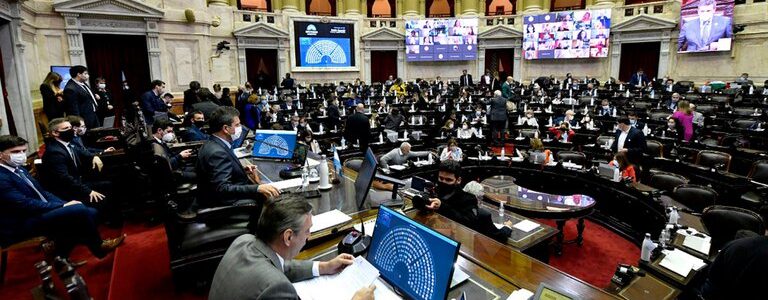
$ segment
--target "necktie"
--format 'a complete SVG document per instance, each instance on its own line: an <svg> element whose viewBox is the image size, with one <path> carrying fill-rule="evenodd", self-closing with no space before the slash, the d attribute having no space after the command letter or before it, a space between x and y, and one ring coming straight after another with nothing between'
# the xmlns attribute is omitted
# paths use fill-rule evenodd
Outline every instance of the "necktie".
<svg viewBox="0 0 768 300"><path fill-rule="evenodd" d="M45 202L48 202L44 196L41 193L34 185L20 168L16 168L14 172L15 173L19 176L36 192L40 199L41 200Z"/></svg>
<svg viewBox="0 0 768 300"><path fill-rule="evenodd" d="M74 144L70 143L71 144L67 145L68 151L72 160L76 168L78 165L78 163L75 154L75 149Z"/></svg>
<svg viewBox="0 0 768 300"><path fill-rule="evenodd" d="M702 37L702 46L706 46L708 44L710 31L710 21L704 21L703 23L701 35Z"/></svg>
<svg viewBox="0 0 768 300"><path fill-rule="evenodd" d="M84 89L88 92L91 97L93 101L92 104L95 113L97 107L96 100L94 95L91 91L86 84L83 84Z"/></svg>

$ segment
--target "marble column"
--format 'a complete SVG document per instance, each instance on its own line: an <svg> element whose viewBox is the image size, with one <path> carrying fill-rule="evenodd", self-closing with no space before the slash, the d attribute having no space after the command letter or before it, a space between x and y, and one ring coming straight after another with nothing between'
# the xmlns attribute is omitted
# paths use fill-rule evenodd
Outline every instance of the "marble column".
<svg viewBox="0 0 768 300"><path fill-rule="evenodd" d="M527 14L529 13L533 13L542 11L543 6L542 2L544 1L542 0L522 0L523 8L523 12Z"/></svg>
<svg viewBox="0 0 768 300"><path fill-rule="evenodd" d="M298 12L298 7L299 9L298 2L301 0L283 0L282 7L283 12Z"/></svg>
<svg viewBox="0 0 768 300"><path fill-rule="evenodd" d="M669 75L669 70L670 56L669 56L671 49L670 41L671 35L671 30L664 30L662 33L662 37L660 47L658 67L657 73L656 75L658 79L664 76Z"/></svg>
<svg viewBox="0 0 768 300"><path fill-rule="evenodd" d="M419 16L423 17L426 16L427 9L425 0L419 0L418 6ZM413 0L409 0L407 1L411 1Z"/></svg>
<svg viewBox="0 0 768 300"><path fill-rule="evenodd" d="M207 0L208 7L209 6L229 6L230 4L228 0Z"/></svg>
<svg viewBox="0 0 768 300"><path fill-rule="evenodd" d="M361 12L361 0L344 0L344 4L345 12L348 15L359 15Z"/></svg>
<svg viewBox="0 0 768 300"><path fill-rule="evenodd" d="M616 6L616 3L615 2L619 0L593 0L593 7L612 7Z"/></svg>
<svg viewBox="0 0 768 300"><path fill-rule="evenodd" d="M404 1L404 14L405 16L414 17L418 15L419 9L418 5L420 1L412 0L408 0Z"/></svg>
<svg viewBox="0 0 768 300"><path fill-rule="evenodd" d="M459 16L463 13L462 6L463 8L462 2L464 1L460 0L455 0L454 5L454 14L455 16ZM471 2L473 1L477 2L474 0L467 0L467 2Z"/></svg>
<svg viewBox="0 0 768 300"><path fill-rule="evenodd" d="M158 25L159 19L150 18L146 18L145 20L147 24L147 47L149 58L150 75L154 81L154 79L162 79L162 66L160 58L161 53L159 43L159 32Z"/></svg>
<svg viewBox="0 0 768 300"><path fill-rule="evenodd" d="M514 48L513 63L513 70L512 75L515 80L519 82L522 82L523 78L522 77L522 65L523 57L522 48L518 46ZM503 79L499 79L503 81L507 79L505 78Z"/></svg>

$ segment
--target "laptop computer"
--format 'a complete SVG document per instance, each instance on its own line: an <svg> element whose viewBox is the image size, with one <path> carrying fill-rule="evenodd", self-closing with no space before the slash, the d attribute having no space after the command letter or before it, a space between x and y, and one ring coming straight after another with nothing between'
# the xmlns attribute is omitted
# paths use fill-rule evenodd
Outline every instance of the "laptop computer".
<svg viewBox="0 0 768 300"><path fill-rule="evenodd" d="M421 177L417 176L412 176L410 187L403 189L402 191L406 196L413 197L427 192L434 187L433 183Z"/></svg>

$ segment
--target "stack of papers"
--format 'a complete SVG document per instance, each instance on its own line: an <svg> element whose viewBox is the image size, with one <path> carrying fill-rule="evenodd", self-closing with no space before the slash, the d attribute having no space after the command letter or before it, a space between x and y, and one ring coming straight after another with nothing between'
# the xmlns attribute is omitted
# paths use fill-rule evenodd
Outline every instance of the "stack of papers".
<svg viewBox="0 0 768 300"><path fill-rule="evenodd" d="M388 167L391 169L395 170L400 171L404 170L406 167L407 166L399 165L389 165Z"/></svg>
<svg viewBox="0 0 768 300"><path fill-rule="evenodd" d="M710 248L711 244L711 237L708 236L702 237L691 235L684 237L683 245L705 255L709 255Z"/></svg>
<svg viewBox="0 0 768 300"><path fill-rule="evenodd" d="M359 256L354 259L353 264L348 266L340 273L334 275L320 276L309 280L293 283L299 297L304 300L319 299L351 299L356 291L374 284L376 287L374 294L375 299L401 299L397 295L386 286L379 278L379 271L364 258Z"/></svg>
<svg viewBox="0 0 768 300"><path fill-rule="evenodd" d="M671 250L673 251L665 250L663 252L665 256L660 263L661 266L666 268L682 276L683 277L687 277L691 270L699 270L707 265L702 260L695 257L678 249Z"/></svg>
<svg viewBox="0 0 768 300"><path fill-rule="evenodd" d="M534 293L528 290L524 289L520 289L515 291L511 293L507 299L508 300L527 300L534 296Z"/></svg>
<svg viewBox="0 0 768 300"><path fill-rule="evenodd" d="M523 220L513 225L513 227L520 230L525 232L529 232L539 227L540 226L538 223L530 221L531 220Z"/></svg>
<svg viewBox="0 0 768 300"><path fill-rule="evenodd" d="M312 222L313 224L309 232L314 233L346 222L352 219L348 215L338 210L334 210L316 215L312 217Z"/></svg>

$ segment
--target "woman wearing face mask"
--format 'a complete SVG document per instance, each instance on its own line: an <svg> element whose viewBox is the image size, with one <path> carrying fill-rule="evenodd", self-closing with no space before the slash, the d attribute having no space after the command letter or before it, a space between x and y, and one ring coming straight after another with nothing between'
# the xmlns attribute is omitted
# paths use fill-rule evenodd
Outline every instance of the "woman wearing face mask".
<svg viewBox="0 0 768 300"><path fill-rule="evenodd" d="M307 145L309 148L309 150L315 153L320 154L322 153L322 151L317 140L314 139L313 134L311 130L303 130L300 135L301 135L300 139L300 143Z"/></svg>
<svg viewBox="0 0 768 300"><path fill-rule="evenodd" d="M621 178L624 180L629 180L633 183L637 182L635 170L634 165L629 161L627 157L626 152L620 152L615 155L614 160L610 162L610 166L618 167L621 174Z"/></svg>
<svg viewBox="0 0 768 300"><path fill-rule="evenodd" d="M654 134L658 137L673 139L679 139L681 136L680 132L678 128L678 124L677 119L673 118L669 118L667 121L667 125L663 127L659 127Z"/></svg>
<svg viewBox="0 0 768 300"><path fill-rule="evenodd" d="M534 112L530 109L526 111L526 115L522 119L523 126L524 125L530 126L538 129L539 125L537 120L534 116Z"/></svg>
<svg viewBox="0 0 768 300"><path fill-rule="evenodd" d="M97 114L100 120L103 120L105 117L114 115L114 108L112 104L112 97L111 92L107 89L105 77L96 77L96 88L95 92L99 95L98 100ZM111 126L114 124L103 124L106 126Z"/></svg>
<svg viewBox="0 0 768 300"><path fill-rule="evenodd" d="M575 133L570 127L569 123L566 121L562 121L559 126L549 128L550 133L554 135L556 140L565 143L571 142L572 137Z"/></svg>
<svg viewBox="0 0 768 300"><path fill-rule="evenodd" d="M463 160L463 153L456 140L450 139L447 146L442 151L440 155L440 161L455 161L459 162Z"/></svg>
<svg viewBox="0 0 768 300"><path fill-rule="evenodd" d="M476 136L478 135L476 128L470 126L469 122L464 122L462 123L462 127L458 130L457 134L457 138L462 139L468 139L472 138L473 135Z"/></svg>

